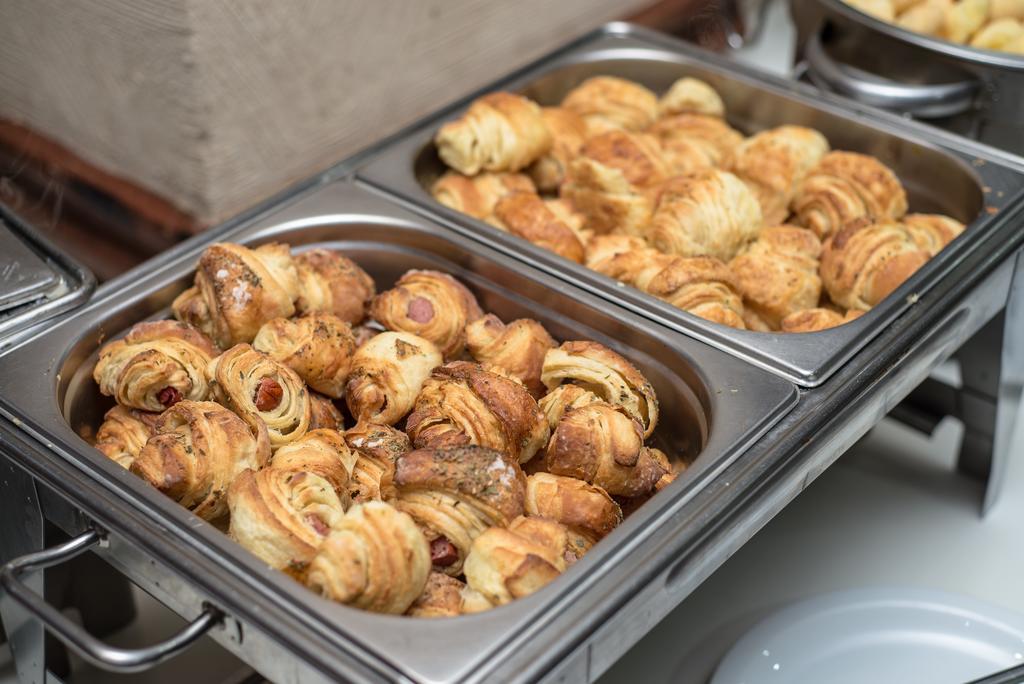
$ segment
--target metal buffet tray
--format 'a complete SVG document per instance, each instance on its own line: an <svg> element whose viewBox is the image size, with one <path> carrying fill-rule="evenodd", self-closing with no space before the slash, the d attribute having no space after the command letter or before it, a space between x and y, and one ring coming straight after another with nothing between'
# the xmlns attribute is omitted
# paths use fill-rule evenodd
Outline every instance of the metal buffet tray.
<svg viewBox="0 0 1024 684"><path fill-rule="evenodd" d="M1000 213L1024 193L1024 161L1002 152L873 110L803 85L758 72L664 35L623 24L612 24L426 118L379 148L377 154L355 171L359 181L393 197L418 211L440 218L467 236L518 257L671 328L685 332L809 388L821 384L949 272L951 266L990 239L1000 223ZM875 156L895 170L907 190L912 211L946 213L970 225L964 234L870 312L848 324L817 333L786 335L736 330L711 323L550 252L437 203L428 190L444 169L431 140L440 124L459 115L479 95L496 90L518 91L544 105L557 104L570 89L592 75L614 75L638 81L660 94L681 76L693 76L709 82L723 96L730 124L748 133L784 124L799 124L819 129L836 149L854 150Z"/></svg>
<svg viewBox="0 0 1024 684"><path fill-rule="evenodd" d="M676 548L682 509L796 404L798 392L792 384L555 279L396 206L377 195L342 181L317 189L289 207L218 238L253 244L281 240L299 248L322 244L341 249L368 270L382 290L409 268L436 268L453 274L475 291L483 307L507 320L518 317L537 318L558 339L594 339L620 351L637 365L655 386L663 414L655 440L674 457L691 463L676 482L638 510L562 577L532 597L484 614L445 620L419 620L372 614L322 600L280 572L272 571L221 533L103 457L82 438L97 426L110 401L100 396L90 376L98 345L140 320L160 314L191 279L196 258L212 239L187 243L98 293L91 303L0 358L0 412L8 422L2 429L7 455L36 479L48 512L71 535L94 523L109 534L98 554L180 614L192 618L204 611L195 633L224 616L213 637L273 681L412 679L418 681L490 681L538 676L558 667L568 650L588 637L640 587L664 584L672 570L667 562L653 562L651 555ZM8 572L5 589L19 588ZM81 547L97 540L94 535L78 543Z"/></svg>

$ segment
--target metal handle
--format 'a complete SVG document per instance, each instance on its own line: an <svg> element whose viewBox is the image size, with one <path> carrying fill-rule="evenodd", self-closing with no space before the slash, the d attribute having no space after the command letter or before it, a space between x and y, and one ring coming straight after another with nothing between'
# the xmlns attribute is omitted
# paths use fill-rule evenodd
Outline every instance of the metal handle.
<svg viewBox="0 0 1024 684"><path fill-rule="evenodd" d="M906 84L883 78L852 66L836 62L826 51L821 41L819 32L810 37L805 48L805 55L808 75L817 86L852 98L864 104L923 118L937 118L955 115L971 109L978 85L977 81L969 80L940 84Z"/></svg>
<svg viewBox="0 0 1024 684"><path fill-rule="evenodd" d="M22 582L20 576L24 573L53 566L73 558L99 543L103 537L99 531L92 529L60 545L13 559L0 567L0 584L7 595L43 623L44 627L62 642L96 667L113 672L135 672L147 669L173 657L188 647L221 621L223 614L213 606L205 606L203 612L180 632L162 643L139 649L123 649L106 644L86 632L84 628L70 620Z"/></svg>

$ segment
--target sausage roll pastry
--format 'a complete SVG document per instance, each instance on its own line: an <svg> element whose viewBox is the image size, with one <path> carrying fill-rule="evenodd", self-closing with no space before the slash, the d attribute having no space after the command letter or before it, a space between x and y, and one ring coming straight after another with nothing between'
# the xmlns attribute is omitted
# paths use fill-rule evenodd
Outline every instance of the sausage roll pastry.
<svg viewBox="0 0 1024 684"><path fill-rule="evenodd" d="M965 230L964 224L947 216L931 214L908 214L902 218L902 223L911 236L916 245L933 257Z"/></svg>
<svg viewBox="0 0 1024 684"><path fill-rule="evenodd" d="M799 225L810 229L823 239L835 233L852 220L866 218L874 220L887 219L899 219L907 211L907 199L905 191L894 173L874 157L850 152L834 151L827 154L802 182L790 205Z"/></svg>
<svg viewBox="0 0 1024 684"><path fill-rule="evenodd" d="M297 312L301 314L320 312L331 314L353 325L360 323L365 317L369 304L376 292L373 280L366 272L351 260L336 251L318 248L300 253L294 257L299 283L299 295L295 304Z"/></svg>
<svg viewBox="0 0 1024 684"><path fill-rule="evenodd" d="M412 408L421 388L433 369L442 364L442 355L432 342L413 334L402 332L385 332L374 337L356 351L346 386L345 400L350 412L357 422L366 421L393 425L403 418Z"/></svg>
<svg viewBox="0 0 1024 684"><path fill-rule="evenodd" d="M309 427L310 431L324 428L341 431L344 430L344 419L340 411L329 398L314 392L310 392L311 408L311 413Z"/></svg>
<svg viewBox="0 0 1024 684"><path fill-rule="evenodd" d="M358 457L349 447L341 433L332 429L318 429L309 432L299 439L278 449L271 459L270 466L280 471L305 472L316 475L329 483L342 502L347 508L349 501L349 483Z"/></svg>
<svg viewBox="0 0 1024 684"><path fill-rule="evenodd" d="M643 437L648 437L654 432L658 418L658 401L652 386L639 370L619 354L596 342L588 341L569 341L549 351L545 357L541 378L546 387L553 389L564 382L575 384L593 392L609 403L620 406L641 424Z"/></svg>
<svg viewBox="0 0 1024 684"><path fill-rule="evenodd" d="M587 135L586 123L575 111L562 107L544 107L542 111L543 120L552 138L552 148L537 160L528 170L538 190L545 192L556 192L566 177L570 161L577 156Z"/></svg>
<svg viewBox="0 0 1024 684"><path fill-rule="evenodd" d="M544 414L550 430L554 430L564 413L575 408L602 401L598 395L591 391L575 384L564 384L556 387L543 396L538 403L539 407Z"/></svg>
<svg viewBox="0 0 1024 684"><path fill-rule="evenodd" d="M786 219L791 200L805 177L829 151L829 143L822 134L815 130L798 126L780 126L757 134L745 140L735 148L725 167L748 185L760 204L762 217L766 225L778 225Z"/></svg>
<svg viewBox="0 0 1024 684"><path fill-rule="evenodd" d="M578 263L583 262L584 246L577 232L555 214L545 201L535 193L515 192L505 196L495 205L493 225L512 234Z"/></svg>
<svg viewBox="0 0 1024 684"><path fill-rule="evenodd" d="M467 324L481 317L483 313L472 293L452 276L441 272L424 270L410 270L399 279L393 288L377 295L371 306L371 316L389 330L410 333L428 340L438 347L445 358L457 357L465 346L465 328Z"/></svg>
<svg viewBox="0 0 1024 684"><path fill-rule="evenodd" d="M577 478L600 487L612 495L634 497L650 492L665 472L658 460L643 443L643 429L638 421L621 408L605 402L597 402L567 411L562 417L554 431L544 456L546 469L549 473Z"/></svg>
<svg viewBox="0 0 1024 684"><path fill-rule="evenodd" d="M463 613L463 593L466 587L465 583L458 579L442 573L430 571L423 591L405 614L410 616L431 618L440 617L453 617Z"/></svg>
<svg viewBox="0 0 1024 684"><path fill-rule="evenodd" d="M160 414L140 411L117 405L105 413L103 422L98 430L94 447L124 468L129 468L153 433Z"/></svg>
<svg viewBox="0 0 1024 684"><path fill-rule="evenodd" d="M634 286L679 308L711 321L743 330L745 312L734 276L726 264L718 259L706 256L684 257L655 254L636 272L629 275Z"/></svg>
<svg viewBox="0 0 1024 684"><path fill-rule="evenodd" d="M771 328L777 329L785 317L794 312L815 307L820 299L821 283L818 272L821 243L812 231L784 225L762 228L756 241L747 246L729 263L739 291L743 295L745 308L751 310Z"/></svg>
<svg viewBox="0 0 1024 684"><path fill-rule="evenodd" d="M552 139L538 105L525 97L507 92L495 92L477 99L460 118L442 126L435 137L438 155L450 167L465 175L474 175L482 171L520 171L550 150Z"/></svg>
<svg viewBox="0 0 1024 684"><path fill-rule="evenodd" d="M435 369L425 384L407 421L406 431L416 448L438 448L477 445L501 451L521 463L528 462L547 441L550 429L536 402L522 384L488 371L475 363L456 361Z"/></svg>
<svg viewBox="0 0 1024 684"><path fill-rule="evenodd" d="M411 447L409 437L403 432L386 425L368 422L362 422L345 432L345 440L356 456L349 483L349 494L355 503L363 503L374 500L389 500L395 498L396 494L393 483L396 462L398 458L409 452Z"/></svg>
<svg viewBox="0 0 1024 684"><path fill-rule="evenodd" d="M163 413L156 422L154 432L130 467L131 471L173 500L207 521L216 521L227 513L226 491L237 476L246 469L259 469L268 461L270 450L266 427L261 423L252 428L231 411L213 402L194 402L185 400L176 404Z"/></svg>
<svg viewBox="0 0 1024 684"><path fill-rule="evenodd" d="M555 347L556 343L540 323L531 319L519 319L506 324L493 314L488 314L467 325L466 329L467 349L476 361L487 367L497 367L520 381L534 397L541 397L546 389L540 379L544 357L548 350Z"/></svg>
<svg viewBox="0 0 1024 684"><path fill-rule="evenodd" d="M207 374L217 401L234 411L246 421L255 432L258 425L266 425L272 450L301 438L308 430L312 415L312 404L309 391L301 378L288 367L255 350L249 344L239 344L226 351L208 365Z"/></svg>
<svg viewBox="0 0 1024 684"><path fill-rule="evenodd" d="M585 121L589 135L596 135L614 129L620 129L628 131L639 131L645 129L658 117L658 100L655 94L645 87L632 81L611 76L596 76L588 79L568 93L563 100L561 106L578 114Z"/></svg>
<svg viewBox="0 0 1024 684"><path fill-rule="evenodd" d="M423 592L431 567L428 545L421 531L410 517L384 502L373 501L354 506L341 520L337 528L327 537L310 565L305 577L307 586L326 598L369 611L392 614L403 614Z"/></svg>
<svg viewBox="0 0 1024 684"><path fill-rule="evenodd" d="M290 319L275 319L264 324L253 341L252 347L293 370L313 389L332 398L340 398L343 393L352 358L356 348L355 339L350 324L332 314L316 312Z"/></svg>
<svg viewBox="0 0 1024 684"><path fill-rule="evenodd" d="M686 256L710 256L725 260L731 259L743 245L754 239L762 225L762 215L757 199L740 179L730 173L716 169L706 169L692 175L673 178L660 189L651 222L645 236L652 246L665 253Z"/></svg>
<svg viewBox="0 0 1024 684"><path fill-rule="evenodd" d="M943 37L953 42L964 43L984 25L988 17L989 12L990 0L958 0L946 9L943 25Z"/></svg>
<svg viewBox="0 0 1024 684"><path fill-rule="evenodd" d="M435 182L431 190L433 197L443 205L477 219L492 222L494 207L503 196L512 192L536 192L536 188L528 176L516 173L484 173L473 177L469 177L453 172L448 172Z"/></svg>
<svg viewBox="0 0 1024 684"><path fill-rule="evenodd" d="M661 98L659 102L659 112L662 117L666 117L679 114L696 114L717 117L725 117L725 106L719 94L706 82L690 77L685 77L677 80Z"/></svg>
<svg viewBox="0 0 1024 684"><path fill-rule="evenodd" d="M527 478L525 509L528 516L553 519L587 539L591 546L612 531L624 519L620 507L605 490L578 479L547 473L537 473ZM664 467L669 473L667 463Z"/></svg>
<svg viewBox="0 0 1024 684"><path fill-rule="evenodd" d="M275 569L281 570L299 579L329 533L338 528L345 514L346 501L342 501L329 481L314 473L298 470L269 467L256 472L247 469L235 479L228 490L227 501L230 512L230 536L242 546Z"/></svg>
<svg viewBox="0 0 1024 684"><path fill-rule="evenodd" d="M219 353L208 338L196 329L175 321L164 320L136 324L125 337L105 344L99 351L99 359L92 374L102 394L114 397L119 404L146 411L159 412L182 400L201 401L208 399L209 389L205 374L208 363Z"/></svg>
<svg viewBox="0 0 1024 684"><path fill-rule="evenodd" d="M294 301L299 295L299 279L288 245L276 243L250 249L239 244L219 243L208 247L200 258L197 267L194 286L181 294L171 305L177 319L192 325L205 333L220 347L225 349L237 344L250 342L264 323L275 318L292 316L295 312Z"/></svg>
<svg viewBox="0 0 1024 684"><path fill-rule="evenodd" d="M648 131L658 139L662 150L663 156L674 175L684 175L719 166L743 140L743 136L718 117L698 114L682 114L658 120Z"/></svg>
<svg viewBox="0 0 1024 684"><path fill-rule="evenodd" d="M397 507L413 517L422 528L430 546L430 556L435 570L454 576L459 575L473 540L489 527L506 525L524 512L525 476L514 458L485 447L469 446L446 449L418 449L400 457L396 465L395 484L398 492Z"/></svg>
<svg viewBox="0 0 1024 684"><path fill-rule="evenodd" d="M786 333L815 332L839 326L860 316L864 312L855 310L849 311L845 316L831 309L815 307L790 314L781 321L781 330Z"/></svg>
<svg viewBox="0 0 1024 684"><path fill-rule="evenodd" d="M825 243L821 260L820 275L832 301L848 309L868 310L887 296L929 260L930 254L916 244L910 232L903 225L892 222L870 223L863 221L850 224Z"/></svg>

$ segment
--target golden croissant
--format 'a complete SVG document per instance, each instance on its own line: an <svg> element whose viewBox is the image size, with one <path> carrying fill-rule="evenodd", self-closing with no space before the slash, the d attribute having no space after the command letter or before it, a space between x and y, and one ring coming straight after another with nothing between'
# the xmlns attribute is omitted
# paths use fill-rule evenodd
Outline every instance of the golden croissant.
<svg viewBox="0 0 1024 684"><path fill-rule="evenodd" d="M598 343L590 341L569 341L549 351L545 357L541 378L546 387L553 389L564 382L576 384L595 393L608 403L620 406L642 426L642 436L647 437L653 433L658 421L658 401L653 388L641 372L619 354Z"/></svg>
<svg viewBox="0 0 1024 684"><path fill-rule="evenodd" d="M725 106L719 94L706 82L690 77L685 77L677 80L661 98L659 102L659 111L661 116L666 117L681 114L697 114L723 118L725 114Z"/></svg>
<svg viewBox="0 0 1024 684"><path fill-rule="evenodd" d="M392 425L402 419L412 408L421 388L433 369L442 363L442 355L433 343L414 334L403 332L386 332L373 337L356 351L346 386L345 400L350 412L357 421L367 421Z"/></svg>
<svg viewBox="0 0 1024 684"><path fill-rule="evenodd" d="M292 316L295 311L294 301L300 295L298 274L288 245L278 243L263 245L254 249L231 243L219 243L206 248L197 265L194 286L184 292L173 302L172 307L176 318L197 328L206 334L220 347L225 349L236 344L250 342L264 323L275 318Z"/></svg>
<svg viewBox="0 0 1024 684"><path fill-rule="evenodd" d="M433 184L431 191L433 197L441 204L462 213L492 223L494 207L502 197L512 192L536 192L536 188L528 176L517 173L484 173L473 177L469 177L453 172L447 172Z"/></svg>
<svg viewBox="0 0 1024 684"><path fill-rule="evenodd" d="M431 566L429 550L425 538L413 520L387 503L374 501L353 506L323 543L310 565L305 577L306 585L326 598L369 611L392 614L403 614L423 592Z"/></svg>
<svg viewBox="0 0 1024 684"><path fill-rule="evenodd" d="M410 270L399 279L393 288L379 294L371 304L371 314L375 320L390 330L415 334L433 343L447 359L458 356L465 346L465 326L483 315L473 294L456 279L445 273L426 270Z"/></svg>
<svg viewBox="0 0 1024 684"><path fill-rule="evenodd" d="M939 253L942 249L963 232L965 228L964 224L947 216L931 214L907 214L901 221L917 246L933 257Z"/></svg>
<svg viewBox="0 0 1024 684"><path fill-rule="evenodd" d="M131 471L173 500L202 518L213 522L227 513L226 493L229 486L241 472L247 469L259 469L268 461L270 450L266 427L259 424L253 430L233 412L213 402L194 402L185 400L176 404L164 412L156 422L154 433L131 465Z"/></svg>
<svg viewBox="0 0 1024 684"><path fill-rule="evenodd" d="M364 503L368 501L393 499L396 495L393 483L396 462L398 458L409 452L411 447L409 438L404 432L383 424L362 422L345 432L345 440L356 457L349 482L349 494L355 503Z"/></svg>
<svg viewBox="0 0 1024 684"><path fill-rule="evenodd" d="M780 328L782 332L790 333L809 332L816 332L839 326L856 318L864 312L853 309L844 315L830 309L815 307L792 313L785 317L781 322Z"/></svg>
<svg viewBox="0 0 1024 684"><path fill-rule="evenodd" d="M617 280L632 284L632 276L640 270L648 260L658 253L641 238L633 235L609 234L594 236L587 244L585 265L589 268Z"/></svg>
<svg viewBox="0 0 1024 684"><path fill-rule="evenodd" d="M655 94L645 87L632 81L611 76L597 76L588 79L568 93L563 100L561 106L578 114L585 121L590 135L595 135L614 129L622 129L628 131L639 131L648 127L658 116L658 100Z"/></svg>
<svg viewBox="0 0 1024 684"><path fill-rule="evenodd" d="M681 114L661 119L647 131L658 139L665 159L673 174L684 175L719 166L742 141L743 136L718 117L699 114Z"/></svg>
<svg viewBox="0 0 1024 684"><path fill-rule="evenodd" d="M519 171L546 153L551 148L552 140L538 105L524 97L512 93L498 92L486 95L474 101L460 118L441 127L435 138L438 154L447 165L463 174L473 175L483 171Z"/></svg>
<svg viewBox="0 0 1024 684"><path fill-rule="evenodd" d="M587 135L587 129L584 120L572 110L562 107L544 107L542 111L543 120L552 138L552 148L544 155L535 161L529 169L529 173L538 190L545 192L556 192L566 178L569 164L578 154Z"/></svg>
<svg viewBox="0 0 1024 684"><path fill-rule="evenodd" d="M745 311L735 278L726 264L717 258L706 256L689 257L673 256L656 253L641 261L639 270L626 272L626 281L638 288L675 306L707 320L740 329L745 327ZM635 264L630 264L631 269L636 268Z"/></svg>
<svg viewBox="0 0 1024 684"><path fill-rule="evenodd" d="M811 230L784 225L764 228L756 239L728 264L734 275L738 291L743 295L745 308L750 309L773 329L777 329L785 317L795 312L817 306L822 287L818 272L821 243Z"/></svg>
<svg viewBox="0 0 1024 684"><path fill-rule="evenodd" d="M812 230L823 240L855 219L866 218L874 220L899 219L907 211L907 198L904 189L893 172L874 157L850 152L834 151L825 155L819 163L804 179L792 201L791 208L796 217L796 223Z"/></svg>
<svg viewBox="0 0 1024 684"><path fill-rule="evenodd" d="M136 324L124 338L109 342L102 347L93 374L102 394L114 397L119 404L146 411L159 412L181 400L202 401L209 397L209 388L205 374L208 363L219 353L208 338L196 329L175 321L164 320Z"/></svg>
<svg viewBox="0 0 1024 684"><path fill-rule="evenodd" d="M422 528L430 544L430 556L435 570L454 576L461 574L464 560L475 538L489 527L507 525L524 511L525 477L516 460L498 451L484 447L470 446L445 449L418 449L402 456L397 461L394 481L398 492L397 507L411 515Z"/></svg>
<svg viewBox="0 0 1024 684"><path fill-rule="evenodd" d="M301 576L328 534L339 528L348 502L340 499L329 481L313 473L289 468L279 469L272 466L256 472L247 469L233 481L228 491L227 500L230 513L229 535L242 546L275 569L282 570L295 577Z"/></svg>
<svg viewBox="0 0 1024 684"><path fill-rule="evenodd" d="M506 195L495 205L493 225L499 228L577 263L582 263L584 254L584 246L579 234L553 212L551 207L535 193L517 192Z"/></svg>
<svg viewBox="0 0 1024 684"><path fill-rule="evenodd" d="M686 256L710 256L725 260L731 259L742 246L754 239L762 225L761 210L756 198L742 181L732 174L718 169L706 169L691 175L673 178L659 190L651 222L644 234L652 246L665 253Z"/></svg>
<svg viewBox="0 0 1024 684"><path fill-rule="evenodd" d="M351 260L336 251L318 248L300 253L294 257L299 283L299 296L295 303L298 314L317 312L332 314L354 326L365 318L369 304L376 292L373 280L366 272Z"/></svg>
<svg viewBox="0 0 1024 684"><path fill-rule="evenodd" d="M160 414L146 412L117 405L105 413L103 422L97 431L95 447L106 456L125 468L129 468L153 433Z"/></svg>
<svg viewBox="0 0 1024 684"><path fill-rule="evenodd" d="M528 516L553 519L587 539L591 546L612 531L623 519L621 508L604 489L579 479L547 473L537 473L527 478L525 508Z"/></svg>
<svg viewBox="0 0 1024 684"><path fill-rule="evenodd" d="M466 588L465 583L458 579L442 573L431 571L428 576L423 592L410 607L406 614L410 616L423 618L452 617L462 614L464 601L463 594Z"/></svg>
<svg viewBox="0 0 1024 684"><path fill-rule="evenodd" d="M931 35L938 35L942 28L944 22L946 8L951 4L950 0L923 0L911 6L898 16L895 23L899 26L908 30Z"/></svg>
<svg viewBox="0 0 1024 684"><path fill-rule="evenodd" d="M943 37L953 42L964 43L984 25L989 15L990 0L958 0L946 9L943 26Z"/></svg>
<svg viewBox="0 0 1024 684"><path fill-rule="evenodd" d="M328 482L347 507L350 478L353 474L357 456L350 448L341 433L333 429L317 429L306 433L303 437L280 448L274 454L270 463L271 467L281 471L306 472L316 475Z"/></svg>
<svg viewBox="0 0 1024 684"><path fill-rule="evenodd" d="M271 447L276 449L300 438L308 431L312 415L312 404L309 391L303 381L292 369L255 350L249 344L239 344L226 351L208 365L207 374L217 401L237 413L255 431L258 425L265 425L269 435Z"/></svg>
<svg viewBox="0 0 1024 684"><path fill-rule="evenodd" d="M309 427L309 431L325 428L339 431L344 430L344 419L340 411L329 398L314 392L310 392L311 406L311 413Z"/></svg>
<svg viewBox="0 0 1024 684"><path fill-rule="evenodd" d="M540 379L544 357L548 350L555 347L556 343L540 323L531 319L519 319L506 324L493 314L487 314L468 325L466 329L467 349L476 361L487 367L498 367L521 382L534 397L541 397L546 389Z"/></svg>
<svg viewBox="0 0 1024 684"><path fill-rule="evenodd" d="M538 405L545 416L550 430L554 430L564 413L572 409L602 401L598 395L591 391L575 384L563 384L552 389L539 400Z"/></svg>
<svg viewBox="0 0 1024 684"><path fill-rule="evenodd" d="M340 398L344 391L344 386L356 346L350 324L332 314L316 312L290 319L275 319L266 323L259 331L252 343L253 348L295 371L313 390L334 398Z"/></svg>
<svg viewBox="0 0 1024 684"><path fill-rule="evenodd" d="M485 370L476 363L457 361L435 369L425 384L407 421L406 430L416 448L478 445L501 451L522 463L529 461L546 442L549 435L549 427L535 400L519 382Z"/></svg>

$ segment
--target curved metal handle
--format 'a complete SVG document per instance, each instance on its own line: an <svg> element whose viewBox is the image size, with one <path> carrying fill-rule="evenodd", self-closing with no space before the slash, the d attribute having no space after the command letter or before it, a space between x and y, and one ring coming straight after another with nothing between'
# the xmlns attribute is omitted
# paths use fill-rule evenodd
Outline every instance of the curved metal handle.
<svg viewBox="0 0 1024 684"><path fill-rule="evenodd" d="M213 606L205 606L203 612L180 632L162 643L139 649L124 649L108 645L89 634L79 625L70 620L22 582L20 576L24 573L53 566L71 559L99 543L103 536L94 528L55 547L13 559L0 567L0 585L8 596L42 622L45 628L66 645L95 666L105 670L117 672L134 672L144 670L173 657L188 647L221 621L223 614Z"/></svg>
<svg viewBox="0 0 1024 684"><path fill-rule="evenodd" d="M860 69L834 61L822 45L820 33L811 35L805 48L805 56L808 74L815 85L852 98L864 104L923 118L937 118L955 115L971 109L979 85L977 81L969 80L940 84L905 84L883 78Z"/></svg>

